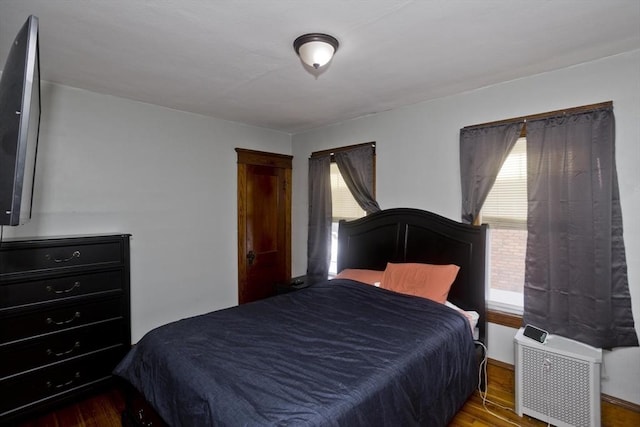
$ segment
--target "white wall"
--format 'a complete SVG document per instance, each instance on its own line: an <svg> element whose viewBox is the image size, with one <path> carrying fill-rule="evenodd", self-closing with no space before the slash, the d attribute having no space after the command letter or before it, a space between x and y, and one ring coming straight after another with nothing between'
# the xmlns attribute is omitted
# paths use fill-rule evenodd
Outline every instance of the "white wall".
<svg viewBox="0 0 640 427"><path fill-rule="evenodd" d="M131 247L132 336L134 342L153 327L181 318L237 304L237 222L236 147L291 154L291 135L52 84L43 83L41 127L35 181L33 219L26 225L4 228L5 237L83 234L114 232L132 234Z"/></svg>
<svg viewBox="0 0 640 427"><path fill-rule="evenodd" d="M371 141L377 141L377 196L382 208L407 206L430 210L456 220L460 218L459 131L464 126L612 100L616 119L616 141L618 174L624 223L624 235L627 252L628 270L636 328L640 331L640 224L635 215L640 209L640 50L560 70L505 83L462 94L368 116L293 136L294 173L293 218L293 275L304 274L306 267L307 181L307 159L312 151ZM640 405L640 348L614 350L605 354L605 369L607 377L603 379L602 388L605 393ZM513 364L513 338L516 330L496 325L489 325L489 356Z"/></svg>

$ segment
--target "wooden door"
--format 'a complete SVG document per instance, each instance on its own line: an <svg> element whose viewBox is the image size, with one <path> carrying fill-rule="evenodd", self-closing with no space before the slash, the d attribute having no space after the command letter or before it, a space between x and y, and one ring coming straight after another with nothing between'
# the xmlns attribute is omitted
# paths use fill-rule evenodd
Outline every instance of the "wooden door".
<svg viewBox="0 0 640 427"><path fill-rule="evenodd" d="M291 184L292 156L235 148L238 155L238 270L239 274L238 291L239 303L241 304L275 295L278 284L288 283L291 275Z"/></svg>

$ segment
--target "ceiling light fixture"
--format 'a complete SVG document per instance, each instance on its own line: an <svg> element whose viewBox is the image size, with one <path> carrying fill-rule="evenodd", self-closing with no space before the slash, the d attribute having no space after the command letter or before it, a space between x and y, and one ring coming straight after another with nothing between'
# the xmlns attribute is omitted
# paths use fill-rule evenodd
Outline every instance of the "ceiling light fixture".
<svg viewBox="0 0 640 427"><path fill-rule="evenodd" d="M339 43L337 39L329 35L320 33L310 33L297 37L293 44L294 49L304 63L311 67L315 68L316 70L325 65L331 60L334 54L338 50Z"/></svg>

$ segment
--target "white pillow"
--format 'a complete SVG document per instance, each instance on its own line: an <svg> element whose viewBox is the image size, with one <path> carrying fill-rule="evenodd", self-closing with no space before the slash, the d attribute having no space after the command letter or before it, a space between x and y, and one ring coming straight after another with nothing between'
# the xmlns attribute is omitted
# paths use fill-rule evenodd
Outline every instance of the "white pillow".
<svg viewBox="0 0 640 427"><path fill-rule="evenodd" d="M479 318L479 314L475 311L465 311L449 301L446 301L445 304L448 307L458 311L462 314L468 319L472 332L474 332L478 322Z"/></svg>

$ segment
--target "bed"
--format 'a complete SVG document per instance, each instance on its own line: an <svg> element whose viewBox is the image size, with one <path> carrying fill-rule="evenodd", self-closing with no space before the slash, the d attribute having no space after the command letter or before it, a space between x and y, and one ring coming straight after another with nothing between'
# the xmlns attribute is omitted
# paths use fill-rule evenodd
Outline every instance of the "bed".
<svg viewBox="0 0 640 427"><path fill-rule="evenodd" d="M478 385L478 352L468 320L458 311L432 300L404 294L348 279L334 279L298 291L174 322L151 331L140 340L113 373L124 380L129 390L122 423L129 425L226 425L389 426L445 426ZM341 223L339 229L338 271L348 269L385 271L388 263L455 264L460 268L447 298L458 307L479 313L476 340L486 344L485 279L485 227L464 225L429 212L406 208L383 210L355 221Z"/></svg>

